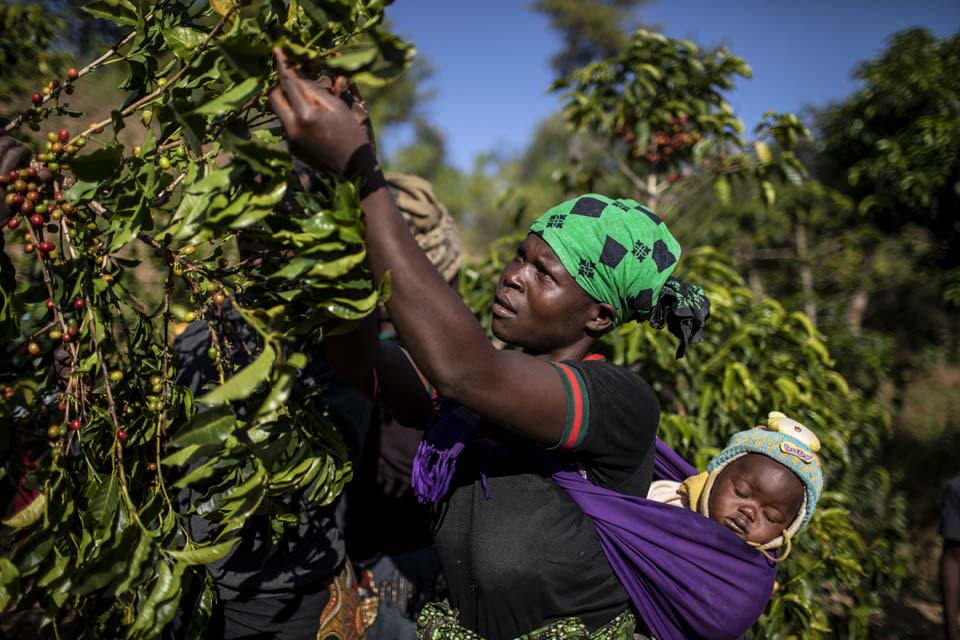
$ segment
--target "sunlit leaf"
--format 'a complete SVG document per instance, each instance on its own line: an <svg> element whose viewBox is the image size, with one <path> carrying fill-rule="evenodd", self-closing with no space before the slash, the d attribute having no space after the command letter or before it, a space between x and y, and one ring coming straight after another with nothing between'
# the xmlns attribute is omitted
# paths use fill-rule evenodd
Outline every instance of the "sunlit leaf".
<svg viewBox="0 0 960 640"><path fill-rule="evenodd" d="M257 94L261 88L261 82L256 78L251 77L244 80L210 101L194 109L193 113L205 115L220 116L237 109Z"/></svg>
<svg viewBox="0 0 960 640"><path fill-rule="evenodd" d="M235 538L224 542L207 546L203 546L187 549L177 551L173 550L166 550L165 553L179 561L188 565L207 564L221 559L228 555L235 545L239 542L239 538Z"/></svg>
<svg viewBox="0 0 960 640"><path fill-rule="evenodd" d="M2 521L3 525L12 528L25 528L35 523L42 517L45 512L47 501L45 493L39 493L30 503L12 516Z"/></svg>

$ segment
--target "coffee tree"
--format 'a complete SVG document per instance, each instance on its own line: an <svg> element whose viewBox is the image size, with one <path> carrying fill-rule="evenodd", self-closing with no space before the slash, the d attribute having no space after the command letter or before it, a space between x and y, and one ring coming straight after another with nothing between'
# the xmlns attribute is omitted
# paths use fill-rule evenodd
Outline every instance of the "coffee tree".
<svg viewBox="0 0 960 640"><path fill-rule="evenodd" d="M775 201L775 180L785 178L798 183L806 172L793 151L797 141L808 134L796 115L768 112L749 140L744 137L744 126L722 94L734 86L734 77L750 77L751 71L745 61L724 49L702 52L695 44L641 29L633 33L624 48L616 55L591 63L554 82L553 89L564 90L564 115L572 129L592 134L590 138L603 140L609 162L599 166L572 167L565 175L574 191L588 190L608 172L624 176L649 205L659 210L675 184L691 176L708 175L714 184L716 195L722 202L729 201L733 180L757 185L768 205ZM773 153L771 142L780 152Z"/></svg>
<svg viewBox="0 0 960 640"><path fill-rule="evenodd" d="M347 76L370 87L380 85L409 65L414 50L382 29L383 0L294 0L290 2L94 0L85 9L126 29L126 35L102 55L23 97L23 111L6 125L7 134L42 135L29 165L0 177L9 214L0 252L0 332L4 340L1 405L5 478L19 482L24 506L4 522L0 568L0 610L5 618L27 610L60 632L64 625L96 634L156 637L180 607L192 614L188 634L201 637L215 597L203 565L229 554L247 516L268 513L279 532L290 519L278 497L300 491L311 505L333 501L350 475L345 447L333 427L305 402L287 403L296 374L326 330L372 312L379 294L363 264L364 250L356 185L320 174L308 191L291 174L291 159L265 97L274 80L270 48L281 46L305 74ZM177 364L170 349L175 325L200 319L207 324L219 380L197 398L175 382ZM110 65L125 68L123 103L109 106L109 117L93 123L70 104L89 76ZM161 291L153 296L136 288L137 247L148 247L161 271ZM255 338L253 348L232 344L220 327L228 316L244 323ZM213 541L191 540L184 522L195 515L217 525ZM134 145L122 145L120 132L137 118L146 132ZM78 125L50 131L50 117L70 117ZM189 582L200 588L197 602L180 602ZM185 506L176 497L188 488L202 499ZM231 356L240 347L251 350L243 363Z"/></svg>

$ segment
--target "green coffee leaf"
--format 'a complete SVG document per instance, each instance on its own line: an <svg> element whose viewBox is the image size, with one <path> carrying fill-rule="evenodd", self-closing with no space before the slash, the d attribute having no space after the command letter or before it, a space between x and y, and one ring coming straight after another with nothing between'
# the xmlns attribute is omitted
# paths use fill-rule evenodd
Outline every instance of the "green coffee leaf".
<svg viewBox="0 0 960 640"><path fill-rule="evenodd" d="M235 85L222 94L210 101L193 110L194 114L220 116L237 109L260 92L262 83L256 78L250 77Z"/></svg>
<svg viewBox="0 0 960 640"><path fill-rule="evenodd" d="M116 475L110 474L107 478L98 488L96 492L90 501L89 507L92 515L97 523L102 527L106 526L113 518L117 508L120 492L119 481Z"/></svg>
<svg viewBox="0 0 960 640"><path fill-rule="evenodd" d="M219 560L227 556L239 541L239 538L234 538L230 540L212 545L189 548L177 551L173 550L165 550L166 554L172 557L179 562L189 565L208 564Z"/></svg>
<svg viewBox="0 0 960 640"><path fill-rule="evenodd" d="M245 397L261 383L269 374L276 358L276 352L268 345L258 357L249 365L234 375L222 385L198 399L200 403L210 406L221 405Z"/></svg>
<svg viewBox="0 0 960 640"><path fill-rule="evenodd" d="M169 441L168 446L173 448L188 447L192 445L216 445L224 442L236 429L238 422L229 405L222 405L197 414L188 424ZM178 457L177 461L181 463L186 462L186 457L182 462Z"/></svg>
<svg viewBox="0 0 960 640"><path fill-rule="evenodd" d="M204 33L188 27L182 26L175 26L161 31L163 38L172 52L178 57L185 60L193 58L194 52L204 39Z"/></svg>
<svg viewBox="0 0 960 640"><path fill-rule="evenodd" d="M9 518L2 521L3 525L16 529L28 527L38 521L45 513L47 503L47 499L45 493L39 493L31 502L31 503Z"/></svg>
<svg viewBox="0 0 960 640"><path fill-rule="evenodd" d="M19 582L20 575L16 565L5 557L0 557L0 611L6 610L11 601L16 597L19 592Z"/></svg>
<svg viewBox="0 0 960 640"><path fill-rule="evenodd" d="M122 26L136 26L138 22L138 13L134 4L128 0L95 0L84 5L83 10L98 18L102 18Z"/></svg>
<svg viewBox="0 0 960 640"><path fill-rule="evenodd" d="M136 526L128 526L106 546L101 547L99 551L91 561L85 563L74 578L71 592L77 595L86 595L102 589L108 585L116 578L131 570L131 553L136 550L139 543L140 531Z"/></svg>

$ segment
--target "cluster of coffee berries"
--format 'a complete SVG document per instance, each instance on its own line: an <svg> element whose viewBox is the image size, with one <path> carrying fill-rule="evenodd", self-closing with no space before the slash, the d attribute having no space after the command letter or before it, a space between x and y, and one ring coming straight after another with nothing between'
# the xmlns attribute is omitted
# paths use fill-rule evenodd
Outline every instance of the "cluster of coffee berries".
<svg viewBox="0 0 960 640"><path fill-rule="evenodd" d="M66 327L65 333L55 329L48 333L48 337L54 341L59 340L65 344L73 343L79 338L80 332L77 319L72 317L65 319ZM80 297L73 301L72 305L77 312L78 316L82 315L83 301ZM52 301L47 300L47 305L49 309L53 308Z"/></svg>
<svg viewBox="0 0 960 640"><path fill-rule="evenodd" d="M39 107L50 94L61 88L61 84L59 80L50 80L47 85L43 87L40 91L34 92L31 96L31 100L35 107ZM71 67L66 74L66 83L62 88L63 92L69 95L73 93L73 87L72 82L79 78L80 73L77 69Z"/></svg>
<svg viewBox="0 0 960 640"><path fill-rule="evenodd" d="M24 235L24 251L29 254L38 251L43 259L48 259L56 253L56 246L53 242L44 240L43 233L45 229L55 233L58 229L55 225L72 206L62 204L62 194L58 193L50 197L52 174L47 168L30 167L0 175L0 185L5 191L5 201L13 215L6 223L8 229L17 230L25 220L33 227L35 236L38 240L35 246L30 232Z"/></svg>
<svg viewBox="0 0 960 640"><path fill-rule="evenodd" d="M40 153L35 156L39 162L45 163L48 169L52 172L70 169L69 163L76 154L86 143L86 139L82 137L71 143L70 134L66 129L62 129L58 132L49 132L45 151Z"/></svg>
<svg viewBox="0 0 960 640"><path fill-rule="evenodd" d="M621 136L626 143L632 148L632 155L636 158L640 158L653 165L664 164L676 159L677 154L687 149L701 139L702 134L693 128L686 117L681 115L670 120L667 126L663 129L655 131L653 137L644 146L637 140L636 135L633 131L629 131L627 125L620 125L615 128L616 135Z"/></svg>

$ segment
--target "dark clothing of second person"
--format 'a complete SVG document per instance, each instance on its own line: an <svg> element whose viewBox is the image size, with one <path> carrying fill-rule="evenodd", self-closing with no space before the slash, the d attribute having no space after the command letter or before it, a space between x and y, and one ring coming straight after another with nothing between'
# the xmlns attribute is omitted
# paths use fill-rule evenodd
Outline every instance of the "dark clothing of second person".
<svg viewBox="0 0 960 640"><path fill-rule="evenodd" d="M279 540L271 542L273 533L267 515L252 515L238 534L240 541L227 557L206 566L216 586L219 605L212 618L210 633L223 638L268 638L288 640L316 638L322 611L328 600L330 583L343 568L346 557L345 538L345 501L339 498L325 507L307 506L303 494L293 494L282 499L289 510L299 514L297 525L288 525ZM321 358L311 357L306 367L298 372L292 398L302 397L310 388L326 387L319 410L329 412L333 423L341 427L351 451L356 451L370 420L373 405L335 379L331 367ZM212 343L206 321L195 321L173 342L178 368L177 381L200 397L206 383L216 379L218 369L207 353ZM233 364L241 367L249 363L258 350L255 336L229 305L224 305L219 330L222 350L229 349ZM214 524L195 515L186 522L192 539L199 541L210 540L215 533ZM194 503L202 496L188 489L177 496L186 506ZM242 415L245 407L240 406L235 409Z"/></svg>
<svg viewBox="0 0 960 640"><path fill-rule="evenodd" d="M944 491L942 505L941 534L945 540L956 543L960 543L960 475L950 481Z"/></svg>
<svg viewBox="0 0 960 640"><path fill-rule="evenodd" d="M424 431L402 426L387 412L376 409L352 480L347 487L346 537L348 554L358 571L368 571L379 600L377 618L367 632L368 640L414 640L416 636L416 617L423 605L439 597L438 587L441 583L439 560L433 545L429 508L418 502L411 487L412 462Z"/></svg>
<svg viewBox="0 0 960 640"><path fill-rule="evenodd" d="M548 454L531 442L485 425L476 440L459 457L449 494L436 507L435 540L449 589L451 605L459 611L461 625L491 640L510 639L572 615L578 616L592 632L630 607L629 598L604 555L594 524L553 480L543 461L545 455L582 470L592 483L629 495L644 497L652 479L654 446L660 411L653 391L638 375L604 361L565 362L557 365L571 382L568 392L568 419L561 449ZM582 416L581 424L575 424L575 416Z"/></svg>

